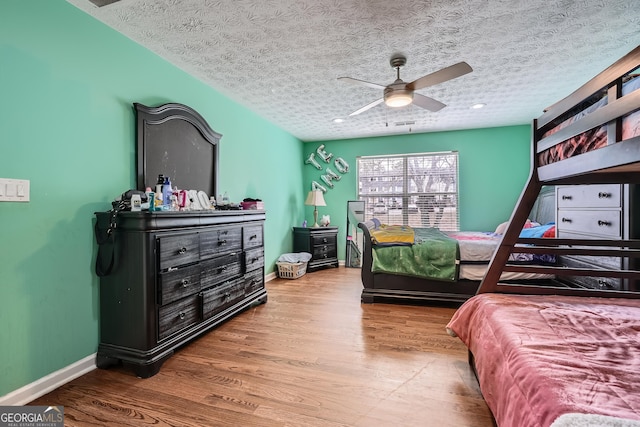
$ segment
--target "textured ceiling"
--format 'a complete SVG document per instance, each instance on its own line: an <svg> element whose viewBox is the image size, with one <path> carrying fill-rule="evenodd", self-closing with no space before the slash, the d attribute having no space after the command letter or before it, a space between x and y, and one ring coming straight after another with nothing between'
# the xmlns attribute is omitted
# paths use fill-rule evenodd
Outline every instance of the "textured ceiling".
<svg viewBox="0 0 640 427"><path fill-rule="evenodd" d="M637 0L433 0L121 0L103 7L97 7L88 0L68 0L69 2L302 140L310 141L524 124L539 116L544 108L568 94L619 58L640 44L640 11ZM388 62L394 52L404 53L409 61L401 70L401 78L407 82L460 61L466 61L474 71L456 79L417 91L448 105L436 114L415 106L392 109L382 104L338 124L331 119L342 117L383 96L380 90L338 81L338 77L347 76L384 85L395 81L395 71ZM469 109L475 103L487 104L482 110ZM410 125L398 126L399 122L416 122Z"/></svg>

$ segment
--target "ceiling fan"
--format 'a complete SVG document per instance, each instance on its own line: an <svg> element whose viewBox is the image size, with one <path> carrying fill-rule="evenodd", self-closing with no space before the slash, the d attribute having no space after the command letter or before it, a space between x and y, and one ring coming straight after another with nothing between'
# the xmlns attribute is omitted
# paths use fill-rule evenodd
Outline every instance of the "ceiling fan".
<svg viewBox="0 0 640 427"><path fill-rule="evenodd" d="M348 77L339 77L338 80L363 85L377 89L383 89L383 98L377 100L364 106L348 115L355 116L383 102L390 107L397 108L412 104L433 112L437 112L446 106L446 105L432 98L414 92L425 87L432 86L459 77L472 71L472 68L465 62L461 62L424 76L413 81L414 82L406 83L400 79L400 68L406 64L406 57L401 54L395 54L390 60L390 65L397 70L397 79L392 83L386 86Z"/></svg>

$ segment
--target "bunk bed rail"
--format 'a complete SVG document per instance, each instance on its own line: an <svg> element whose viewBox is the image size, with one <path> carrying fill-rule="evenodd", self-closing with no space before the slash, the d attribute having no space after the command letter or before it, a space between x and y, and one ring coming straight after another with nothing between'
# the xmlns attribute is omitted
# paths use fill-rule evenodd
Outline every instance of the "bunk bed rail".
<svg viewBox="0 0 640 427"><path fill-rule="evenodd" d="M514 252L543 253L554 255L574 255L594 257L615 257L635 261L624 265L640 265L636 260L640 258L640 240L632 239L628 236L591 239L587 238L525 239L518 236L543 185L607 184L640 184L640 78L635 74L640 68L640 45L567 97L548 108L532 125L532 168L529 179L512 214L509 225L481 283L478 293L496 292L532 294L554 294L640 298L640 271L634 268L582 268L559 266L517 266L508 264L509 255ZM568 287L561 279L556 286L525 286L498 282L503 271L521 271L556 274L561 278L567 276L619 277L632 285L624 289L605 290ZM640 212L633 212L638 219L636 227L640 230Z"/></svg>

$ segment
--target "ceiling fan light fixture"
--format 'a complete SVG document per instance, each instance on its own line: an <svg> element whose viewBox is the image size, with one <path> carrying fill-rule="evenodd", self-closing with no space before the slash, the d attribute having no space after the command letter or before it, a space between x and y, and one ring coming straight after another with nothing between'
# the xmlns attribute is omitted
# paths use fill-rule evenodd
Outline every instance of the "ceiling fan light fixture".
<svg viewBox="0 0 640 427"><path fill-rule="evenodd" d="M407 106L413 102L413 91L404 89L396 89L394 90L385 90L384 95L384 101L386 105L393 108L397 108Z"/></svg>

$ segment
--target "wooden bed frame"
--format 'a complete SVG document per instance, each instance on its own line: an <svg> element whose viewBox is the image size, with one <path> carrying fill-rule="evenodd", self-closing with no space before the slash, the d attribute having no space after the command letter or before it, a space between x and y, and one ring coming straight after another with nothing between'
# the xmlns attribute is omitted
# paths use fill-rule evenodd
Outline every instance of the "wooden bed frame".
<svg viewBox="0 0 640 427"><path fill-rule="evenodd" d="M403 300L416 302L423 301L439 301L460 303L465 301L476 294L481 281L475 281L462 279L454 282L382 273L373 273L371 269L373 260L372 252L371 237L367 222L362 222L357 225L363 232L363 239L364 245L362 255L362 266L361 273L363 288L361 299L363 303L372 303L376 300ZM555 220L555 194L554 187L544 187L541 192L530 212L529 218L540 223L544 224ZM520 281L517 283L535 283L532 281ZM539 279L536 283L540 283Z"/></svg>
<svg viewBox="0 0 640 427"><path fill-rule="evenodd" d="M369 303L378 297L411 300L463 302L475 293L497 292L527 294L546 294L640 298L640 292L567 287L560 282L508 283L499 281L503 272L520 272L550 274L560 277L571 276L612 277L627 279L640 278L640 271L598 268L571 268L558 266L510 265L507 261L511 253L544 253L554 255L577 255L640 258L640 240L626 239L551 239L519 238L520 232L533 211L536 203L544 188L565 185L620 183L625 184L640 183L640 136L621 140L622 117L640 109L640 89L621 97L623 77L640 67L640 46L632 51L567 97L548 108L532 125L533 159L530 176L511 217L506 231L481 282L461 280L454 284L439 281L371 272L372 257L369 231L364 223L357 224L364 232L362 272L363 291L361 301ZM607 146L546 165L540 165L538 157L541 152L572 137L602 125L607 127ZM546 132L573 115L586 103L604 90L607 92L608 104L548 137L543 137Z"/></svg>
<svg viewBox="0 0 640 427"><path fill-rule="evenodd" d="M498 281L503 271L512 271L546 273L562 276L579 276L637 278L640 272L635 270L599 269L508 265L507 261L510 253L546 253L558 255L575 255L606 256L640 258L640 240L624 239L541 239L519 238L519 233L543 185L603 184L608 183L631 184L640 182L640 135L622 141L621 135L622 117L640 109L640 89L621 97L623 77L640 67L640 45L567 97L545 110L543 115L533 121L533 154L532 170L528 182L510 219L509 225L477 293L497 292L527 294L551 294L640 298L640 293L627 291L539 286L515 286ZM607 146L546 165L539 165L538 155L545 150L570 138L601 125L606 125ZM544 137L544 133L575 113L578 108L603 90L607 90L608 104L550 136Z"/></svg>
<svg viewBox="0 0 640 427"><path fill-rule="evenodd" d="M507 261L511 253L543 253L561 255L605 256L627 258L640 258L640 239L536 239L519 237L520 231L543 186L595 184L640 184L640 135L622 140L622 118L640 109L640 89L622 97L623 78L640 67L640 45L567 97L545 110L543 115L533 121L532 132L532 154L533 158L531 174L511 217L503 238L494 255L478 290L478 294L493 293L532 295L548 295L551 299L556 295L584 297L619 298L640 298L640 292L635 291L544 286L532 284L518 286L498 281L501 275L505 271L521 272L549 273L558 276L582 276L639 279L640 271L635 269L579 268L524 265L510 265ZM607 144L603 147L545 165L539 163L539 154L568 139L600 126L606 126ZM604 90L607 94L607 104L549 136L543 135L572 115ZM476 365L476 356L469 350L469 363L480 382ZM473 328L484 328L489 325L479 324ZM490 377L500 381L493 372ZM509 325L509 318L501 320Z"/></svg>

